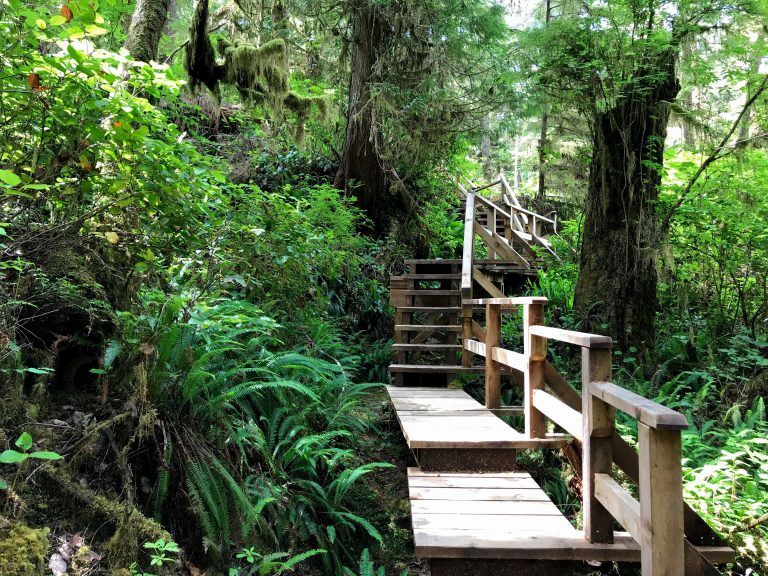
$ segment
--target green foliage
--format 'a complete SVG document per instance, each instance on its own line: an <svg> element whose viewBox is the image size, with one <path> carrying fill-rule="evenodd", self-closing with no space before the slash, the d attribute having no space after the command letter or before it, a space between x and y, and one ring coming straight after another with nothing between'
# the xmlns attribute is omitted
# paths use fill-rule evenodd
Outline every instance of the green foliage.
<svg viewBox="0 0 768 576"><path fill-rule="evenodd" d="M289 570L308 559L314 556L325 553L325 551L320 549L315 549L306 551L291 557L288 553L274 553L263 555L252 548L245 548L235 556L251 566L243 570L236 568L230 568L229 572L229 576L238 576L242 574L252 575L257 574L261 576L263 575L280 574Z"/></svg>
<svg viewBox="0 0 768 576"><path fill-rule="evenodd" d="M385 571L384 567L380 567L377 569L374 562L371 558L369 550L366 547L361 554L357 566L357 570L353 570L347 567L344 567L343 576L385 576ZM408 570L404 570L400 576L408 576Z"/></svg>
<svg viewBox="0 0 768 576"><path fill-rule="evenodd" d="M763 192L764 185L768 180L768 156L763 150L745 150L740 155L720 160L716 168L697 184L695 200L681 206L671 230L670 249L665 255L666 280L662 293L664 304L676 305L683 320L690 328L692 339L711 339L714 334L731 333L740 325L755 333L768 317L768 298L764 289L768 278L768 244L764 224L768 216L768 203ZM692 154L681 150L672 150L668 153L666 186L661 198L667 203L673 202L698 165Z"/></svg>
<svg viewBox="0 0 768 576"><path fill-rule="evenodd" d="M286 550L312 548L328 550L320 559L330 573L340 571L343 559L359 547L360 532L380 542L379 532L370 522L350 509L350 489L365 475L388 464L358 462L353 448L353 437L371 430L364 403L370 385L353 383L350 379L357 357L336 359L329 354L343 352L343 344L327 324L324 338L316 332L312 348L274 351L284 345L276 336L285 329L252 304L230 300L193 303L181 297L166 299L159 293L146 294L146 312L140 315L122 314L126 333L135 335L123 345L119 355L136 358L147 369L139 392L146 395L145 413L154 414L165 434L155 438L164 457L158 464L155 505L164 506L182 495L170 488L183 482L191 505L209 543L222 549L235 540ZM279 567L268 562L287 563L282 556L275 556L263 566ZM154 512L159 519L167 516L161 507Z"/></svg>
<svg viewBox="0 0 768 576"><path fill-rule="evenodd" d="M26 461L31 458L41 460L59 460L63 458L60 454L50 451L38 451L40 450L31 451L33 444L32 436L27 432L23 432L14 444L19 450L8 449L0 453L0 464L14 464L20 466ZM8 488L7 482L0 477L0 491Z"/></svg>

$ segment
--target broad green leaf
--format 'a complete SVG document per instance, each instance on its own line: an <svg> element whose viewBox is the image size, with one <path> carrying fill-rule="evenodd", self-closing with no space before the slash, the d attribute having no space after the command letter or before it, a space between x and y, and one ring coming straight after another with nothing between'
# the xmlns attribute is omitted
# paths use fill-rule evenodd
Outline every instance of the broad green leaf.
<svg viewBox="0 0 768 576"><path fill-rule="evenodd" d="M85 27L86 33L92 36L98 36L107 34L109 31L106 29L101 27L94 24L90 24Z"/></svg>
<svg viewBox="0 0 768 576"><path fill-rule="evenodd" d="M15 443L16 446L25 452L26 452L32 447L33 441L32 436L27 432L23 432L20 436Z"/></svg>
<svg viewBox="0 0 768 576"><path fill-rule="evenodd" d="M24 461L28 458L28 455L14 450L6 450L0 454L0 464L15 464L20 463Z"/></svg>
<svg viewBox="0 0 768 576"><path fill-rule="evenodd" d="M1 478L0 479L0 490L4 490L8 488L6 481Z"/></svg>
<svg viewBox="0 0 768 576"><path fill-rule="evenodd" d="M6 184L10 186L15 186L19 184L22 180L16 174L8 170L0 169L0 179Z"/></svg>
<svg viewBox="0 0 768 576"><path fill-rule="evenodd" d="M49 23L53 26L57 26L62 25L66 23L66 18L64 18L64 16L59 15L55 15L50 18Z"/></svg>
<svg viewBox="0 0 768 576"><path fill-rule="evenodd" d="M54 452L46 451L37 451L28 455L32 458L44 460L59 460L64 458L59 454Z"/></svg>
<svg viewBox="0 0 768 576"><path fill-rule="evenodd" d="M52 368L45 368L41 369L37 368L25 368L24 371L30 373L34 374L41 375L49 374L54 371Z"/></svg>

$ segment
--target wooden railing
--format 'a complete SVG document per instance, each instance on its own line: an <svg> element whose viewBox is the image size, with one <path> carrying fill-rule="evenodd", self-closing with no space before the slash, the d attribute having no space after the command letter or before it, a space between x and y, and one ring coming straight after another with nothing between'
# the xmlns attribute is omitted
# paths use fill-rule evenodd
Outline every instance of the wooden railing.
<svg viewBox="0 0 768 576"><path fill-rule="evenodd" d="M506 297L489 278L478 269L475 258L475 238L478 237L485 244L488 260L497 260L516 264L523 268L531 269L531 262L538 256L533 246L538 246L558 258L544 235L544 226L551 227L552 233L556 233L556 220L545 217L523 208L504 177L500 175L499 179L489 184L477 186L465 178L469 185L468 190L458 181L457 188L461 197L466 203L462 262L461 291L462 301L472 300L474 283L481 285L487 293L494 297ZM462 304L463 339L471 339L473 333L472 306ZM497 186L501 188L501 202L508 208L506 209L478 193ZM462 356L462 366L471 366L471 355L466 351ZM499 234L497 227L498 222L502 222L503 234ZM480 221L480 212L486 215L485 224Z"/></svg>
<svg viewBox="0 0 768 576"><path fill-rule="evenodd" d="M549 420L567 432L582 444L582 469L584 537L591 542L612 543L614 538L614 525L617 520L641 547L642 573L646 576L696 574L718 574L691 543L722 546L722 541L682 502L681 431L688 426L683 415L611 383L611 339L606 336L564 330L543 325L546 298L477 299L465 301L466 306L485 306L485 338L466 338L463 345L465 351L485 357L485 400L487 408L497 413L516 413L513 407L501 407L501 372L504 367L510 370L515 382L523 384L523 413L525 417L524 435L531 440L552 437L547 429ZM581 397L547 362L547 343L552 340L581 347ZM521 306L523 310L523 353L501 348L501 313L515 310ZM623 411L637 421L640 456L615 432L615 410ZM639 488L639 500L612 478L612 467L615 462Z"/></svg>

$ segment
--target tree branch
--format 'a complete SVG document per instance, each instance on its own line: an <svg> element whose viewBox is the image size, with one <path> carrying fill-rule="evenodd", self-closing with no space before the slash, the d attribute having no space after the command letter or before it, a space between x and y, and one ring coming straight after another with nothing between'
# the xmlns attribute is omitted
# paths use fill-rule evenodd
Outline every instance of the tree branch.
<svg viewBox="0 0 768 576"><path fill-rule="evenodd" d="M737 532L741 532L750 530L768 521L768 512L759 517L739 526L735 526L730 528L728 532L730 534Z"/></svg>
<svg viewBox="0 0 768 576"><path fill-rule="evenodd" d="M667 231L674 215L686 201L695 183L711 164L725 155L723 152L735 131L739 126L743 118L750 108L768 87L768 75L765 75L754 93L745 103L740 113L725 136L718 145L702 163L687 184L679 198L667 213L662 222L660 230L662 234Z"/></svg>

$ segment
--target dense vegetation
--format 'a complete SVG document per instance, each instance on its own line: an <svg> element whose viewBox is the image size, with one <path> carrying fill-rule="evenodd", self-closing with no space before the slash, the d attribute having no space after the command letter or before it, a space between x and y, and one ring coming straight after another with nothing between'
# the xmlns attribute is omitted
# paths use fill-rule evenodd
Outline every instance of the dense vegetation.
<svg viewBox="0 0 768 576"><path fill-rule="evenodd" d="M520 3L511 9L489 0L343 0L208 1L128 0L0 1L0 565L3 575L60 574L322 574L425 573L412 554L400 437L383 400L392 323L387 282L409 256L454 257L460 252L464 229L451 184L459 170L477 181L504 170L533 208L559 212L562 262L552 262L528 291L549 297L549 323L614 335L617 382L685 413L692 427L683 435L686 498L740 553L732 574L766 574L768 570L768 222L765 73L767 8L762 2L653 2ZM568 464L557 454L533 452L522 457L557 503L578 522L578 489ZM575 360L553 347L553 361L567 373ZM517 327L511 320L504 335L514 339Z"/></svg>

